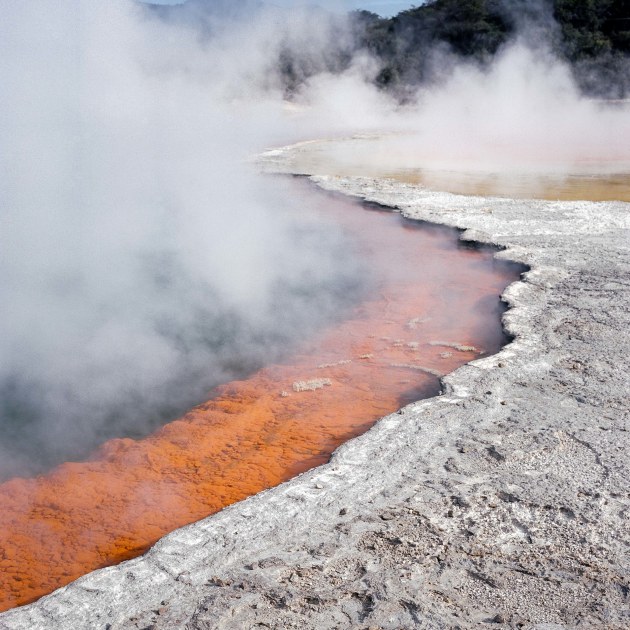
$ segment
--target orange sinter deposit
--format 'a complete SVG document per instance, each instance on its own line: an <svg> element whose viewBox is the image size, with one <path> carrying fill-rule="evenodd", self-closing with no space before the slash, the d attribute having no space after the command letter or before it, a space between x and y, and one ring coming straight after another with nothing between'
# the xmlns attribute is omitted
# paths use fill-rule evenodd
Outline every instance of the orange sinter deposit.
<svg viewBox="0 0 630 630"><path fill-rule="evenodd" d="M117 439L107 442L87 461L63 464L47 474L33 479L16 478L1 484L0 547L0 605L3 610L38 598L92 570L139 555L164 534L325 462L339 444L367 430L376 420L408 402L439 392L438 377L481 355L496 352L504 341L500 323L500 292L521 273L521 268L493 260L493 251L458 245L456 231L420 225L381 209L366 210L359 203L321 194L322 220L337 222L357 240L373 276L370 295L346 319L304 343L280 365L268 365L245 380L221 385L206 402L142 440ZM296 194L314 194L305 182L296 182Z"/></svg>

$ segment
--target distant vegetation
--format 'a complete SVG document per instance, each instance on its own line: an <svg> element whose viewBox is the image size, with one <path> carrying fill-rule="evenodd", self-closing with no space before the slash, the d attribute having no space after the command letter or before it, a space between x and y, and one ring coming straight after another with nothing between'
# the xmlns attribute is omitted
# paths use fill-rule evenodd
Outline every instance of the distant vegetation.
<svg viewBox="0 0 630 630"><path fill-rule="evenodd" d="M294 93L306 79L323 71L337 73L347 68L358 51L368 51L379 63L380 70L374 80L382 89L395 93L403 100L413 94L418 85L429 83L442 77L446 64L462 59L486 65L517 32L536 47L547 46L559 57L570 63L579 86L589 95L610 98L623 98L630 95L630 0L431 0L391 18L383 18L367 11L355 11L350 15L351 37L346 37L347 19L321 10L315 31L324 23L328 36L318 39L318 47L307 41L298 44L288 38L280 53L277 64L288 96ZM211 32L209 19L218 13L233 16L235 12L249 17L264 4L258 0L242 0L238 4L222 0L189 0L186 4L173 7L154 7L155 12L165 18L195 22L208 36Z"/></svg>
<svg viewBox="0 0 630 630"><path fill-rule="evenodd" d="M401 91L432 79L434 53L439 50L461 58L468 58L483 63L490 61L500 48L519 30L526 39L545 40L555 53L572 64L578 82L586 93L616 98L626 96L630 91L630 0L493 0L434 0L389 19L364 11L354 13L357 46L365 48L381 61L383 67L376 81L385 88Z"/></svg>

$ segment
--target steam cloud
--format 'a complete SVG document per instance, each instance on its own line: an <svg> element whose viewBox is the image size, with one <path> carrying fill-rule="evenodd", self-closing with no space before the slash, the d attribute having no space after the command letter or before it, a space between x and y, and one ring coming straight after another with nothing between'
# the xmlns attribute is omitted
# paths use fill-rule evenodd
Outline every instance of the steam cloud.
<svg viewBox="0 0 630 630"><path fill-rule="evenodd" d="M580 98L565 67L520 41L511 45L490 70L454 64L448 56L435 57L445 82L420 90L416 105L401 106L371 85L379 69L366 54L358 52L333 74L327 56L331 41L351 54L351 25L312 8L287 12L250 3L217 3L215 12L198 0L185 12L153 12L131 1L34 0L6 4L0 24L0 204L2 215L0 277L2 295L0 357L0 477L37 472L62 459L82 456L101 440L116 435L142 435L200 399L213 384L234 377L279 354L287 343L330 320L361 294L367 274L344 236L312 215L306 198L294 199L285 182L262 177L245 165L245 157L269 145L348 131L390 129L418 133L410 140L397 140L384 154L388 160L453 160L482 156L488 165L525 153L533 165L556 147L558 162L568 166L584 158L618 158L630 143L627 111L606 109ZM311 78L295 89L293 110L287 108L278 62L288 49L309 66Z"/></svg>
<svg viewBox="0 0 630 630"><path fill-rule="evenodd" d="M501 51L489 69L470 64L454 64L447 59L448 80L420 93L412 111L406 114L406 127L414 134L404 139L397 139L385 144L380 160L386 158L391 168L409 166L480 171L489 173L508 172L595 174L630 171L630 109L623 103L613 104L585 98L578 91L569 68L554 57L543 42L532 42L521 36Z"/></svg>
<svg viewBox="0 0 630 630"><path fill-rule="evenodd" d="M271 67L275 35L268 15L251 23L237 22L234 14L208 16L211 40L185 22L173 25L150 16L143 6L121 0L94 2L39 0L5 6L0 35L2 99L2 260L0 270L3 297L0 383L2 402L0 476L37 470L65 458L83 455L102 439L115 435L141 435L203 398L209 387L251 369L267 358L274 358L286 343L327 321L359 292L361 282L350 245L335 228L316 222L306 199L292 199L285 183L262 178L244 166L245 157L277 138L290 139L298 130L283 122L282 92Z"/></svg>

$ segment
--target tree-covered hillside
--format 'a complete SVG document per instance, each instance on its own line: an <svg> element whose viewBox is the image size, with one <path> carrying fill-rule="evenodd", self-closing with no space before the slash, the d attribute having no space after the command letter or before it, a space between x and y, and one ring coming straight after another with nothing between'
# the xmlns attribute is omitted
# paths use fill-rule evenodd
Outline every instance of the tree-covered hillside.
<svg viewBox="0 0 630 630"><path fill-rule="evenodd" d="M383 18L367 11L354 11L349 17L312 8L313 26L297 35L291 33L290 20L279 31L277 68L288 96L295 93L308 78L322 72L338 73L346 70L357 52L366 51L378 62L379 70L374 80L380 87L405 99L413 95L418 85L440 79L448 65L463 59L485 65L517 34L537 48L548 47L558 56L571 64L578 83L586 94L611 98L621 98L630 95L630 0L429 0L392 18ZM211 37L219 16L233 19L238 15L249 23L255 22L258 13L270 5L260 0L244 0L238 4L224 0L189 0L185 4L169 7L154 7L150 10L163 19L197 25L205 37Z"/></svg>
<svg viewBox="0 0 630 630"><path fill-rule="evenodd" d="M554 16L561 28L564 54L572 61L578 61L585 58L618 53L630 53L630 0L555 0L553 4Z"/></svg>
<svg viewBox="0 0 630 630"><path fill-rule="evenodd" d="M436 51L484 62L489 61L504 44L518 32L525 40L535 38L534 45L548 44L558 56L572 63L578 80L585 91L620 97L630 92L629 62L630 48L630 0L515 0L433 0L387 20L366 12L357 12L354 17L358 25L358 45L368 50L380 60L383 67L376 81L385 88L401 90L432 79L433 61Z"/></svg>
<svg viewBox="0 0 630 630"><path fill-rule="evenodd" d="M355 11L352 16L355 48L369 51L379 62L381 68L376 78L377 84L404 97L413 93L418 85L439 79L445 67L444 62L465 59L482 64L488 63L517 34L536 48L546 46L572 66L577 82L586 94L608 98L623 98L630 95L630 0L431 0L387 20L367 11Z"/></svg>

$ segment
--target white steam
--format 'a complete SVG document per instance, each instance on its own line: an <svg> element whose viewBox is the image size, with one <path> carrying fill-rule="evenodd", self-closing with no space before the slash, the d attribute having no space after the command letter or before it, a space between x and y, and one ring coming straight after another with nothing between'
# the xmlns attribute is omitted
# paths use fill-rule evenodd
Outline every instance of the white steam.
<svg viewBox="0 0 630 630"><path fill-rule="evenodd" d="M141 434L202 397L209 386L275 354L289 339L328 320L358 288L357 269L340 234L332 227L318 224L309 214L308 200L292 199L285 183L260 177L243 166L247 155L276 140L297 137L297 123L284 122L282 90L273 66L278 38L273 17L265 15L247 24L215 15L209 40L188 24L171 25L148 16L147 9L128 1L37 0L3 6L0 36L2 219L0 277L2 295L0 385L4 452L0 452L0 475L38 465L83 452L104 437L121 433Z"/></svg>
<svg viewBox="0 0 630 630"><path fill-rule="evenodd" d="M534 51L525 40L518 40L502 51L490 69L459 65L446 84L420 95L419 109L412 114L418 135L414 144L415 160L423 159L434 168L444 167L491 171L580 172L588 168L601 169L616 168L625 160L625 169L630 165L630 117L627 109L612 107L581 97L573 80L569 67L554 58L545 46Z"/></svg>
<svg viewBox="0 0 630 630"><path fill-rule="evenodd" d="M459 65L445 83L420 92L417 106L401 108L370 84L378 69L374 61L359 53L340 74L327 74L330 41L351 51L350 28L317 10L235 10L235 3L217 3L230 11L207 13L199 0L183 18L161 20L131 0L33 0L4 4L0 24L0 292L0 404L1 416L0 476L36 470L62 458L80 455L108 435L142 434L203 396L209 386L276 354L289 340L327 321L361 291L361 272L342 235L310 214L307 199L294 199L283 181L261 177L244 165L247 156L269 145L358 130L406 130L417 135L385 144L373 161L389 166L474 164L480 167L563 164L562 169L583 160L626 159L630 138L627 110L606 110L579 97L566 67L542 53L534 53L521 43L508 48L490 71ZM300 114L288 114L277 61L288 48L312 77L293 95Z"/></svg>
<svg viewBox="0 0 630 630"><path fill-rule="evenodd" d="M518 39L500 51L490 68L472 63L455 63L451 57L436 55L434 74L442 77L442 82L418 89L413 105L398 109L395 118L387 117L387 128L403 134L386 137L375 143L333 146L330 153L323 152L323 160L329 160L344 172L388 173L413 169L487 173L499 175L513 173L596 175L615 173L630 173L630 103L597 101L581 95L574 81L569 66L554 57L544 43L535 49L526 40Z"/></svg>

